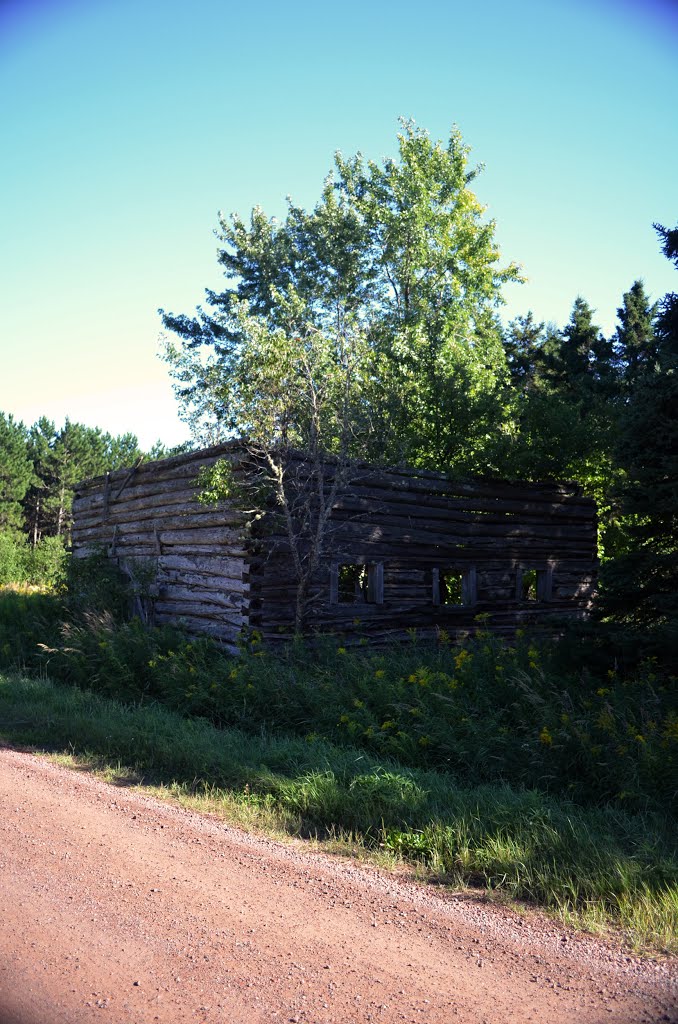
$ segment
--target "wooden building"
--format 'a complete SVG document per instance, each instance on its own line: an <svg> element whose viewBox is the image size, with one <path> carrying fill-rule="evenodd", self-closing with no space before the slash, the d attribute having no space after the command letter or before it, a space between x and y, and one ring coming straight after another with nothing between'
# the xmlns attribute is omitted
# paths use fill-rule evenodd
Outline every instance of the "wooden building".
<svg viewBox="0 0 678 1024"><path fill-rule="evenodd" d="M428 471L360 466L333 503L327 539L311 589L305 630L337 633L349 640L362 637L380 641L407 636L412 629L421 637L434 636L441 628L454 638L473 630L477 615L486 613L486 628L508 636L521 624L554 626L563 617L584 617L590 608L597 572L595 504L573 483L515 483L485 479L459 481ZM292 636L297 583L285 530L275 512L253 520L234 498L208 506L199 501L199 470L225 458L241 474L248 472L241 444L231 443L142 465L84 482L77 489L74 503L73 551L77 558L102 547L138 585L140 606L152 622L180 622L189 632L210 634L232 645L243 631L258 629L269 642Z"/></svg>

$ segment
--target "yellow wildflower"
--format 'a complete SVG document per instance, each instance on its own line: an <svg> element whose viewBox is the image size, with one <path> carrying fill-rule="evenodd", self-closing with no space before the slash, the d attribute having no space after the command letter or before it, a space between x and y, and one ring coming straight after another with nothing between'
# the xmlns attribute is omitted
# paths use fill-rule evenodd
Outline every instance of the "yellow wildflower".
<svg viewBox="0 0 678 1024"><path fill-rule="evenodd" d="M471 659L471 655L469 653L466 649L461 649L454 659L457 670L461 669L465 662Z"/></svg>
<svg viewBox="0 0 678 1024"><path fill-rule="evenodd" d="M553 740L551 734L548 728L544 726L541 731L539 735L539 739L543 746L552 746Z"/></svg>

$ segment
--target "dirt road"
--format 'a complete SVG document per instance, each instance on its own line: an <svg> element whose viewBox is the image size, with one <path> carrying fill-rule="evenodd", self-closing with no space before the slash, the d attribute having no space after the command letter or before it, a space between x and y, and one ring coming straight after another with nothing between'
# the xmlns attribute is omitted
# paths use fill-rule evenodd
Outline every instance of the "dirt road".
<svg viewBox="0 0 678 1024"><path fill-rule="evenodd" d="M300 843L282 844L252 837L224 825L29 755L0 749L0 1024L132 1024L194 1022L336 1024L415 1022L423 1024L505 1024L509 1022L629 1022L678 1020L678 975L675 962L647 963L534 916L523 918L476 900L437 893L346 862L306 852Z"/></svg>

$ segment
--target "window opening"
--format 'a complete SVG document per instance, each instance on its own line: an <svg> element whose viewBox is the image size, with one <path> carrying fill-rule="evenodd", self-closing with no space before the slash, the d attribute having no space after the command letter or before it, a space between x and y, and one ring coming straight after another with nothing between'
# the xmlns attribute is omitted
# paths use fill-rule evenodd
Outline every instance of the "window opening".
<svg viewBox="0 0 678 1024"><path fill-rule="evenodd" d="M546 602L551 599L552 579L552 566L543 569L533 568L519 568L517 573L516 586L516 599L523 602Z"/></svg>
<svg viewBox="0 0 678 1024"><path fill-rule="evenodd" d="M476 572L475 568L464 570L452 568L433 568L432 575L433 593L432 597L434 605L457 606L469 606L476 603Z"/></svg>
<svg viewBox="0 0 678 1024"><path fill-rule="evenodd" d="M538 572L535 568L528 570L524 570L521 575L521 599L524 601L537 601L537 588Z"/></svg>
<svg viewBox="0 0 678 1024"><path fill-rule="evenodd" d="M331 593L332 603L349 604L373 603L378 604L383 603L383 563L374 563L352 564L335 564L332 568Z"/></svg>

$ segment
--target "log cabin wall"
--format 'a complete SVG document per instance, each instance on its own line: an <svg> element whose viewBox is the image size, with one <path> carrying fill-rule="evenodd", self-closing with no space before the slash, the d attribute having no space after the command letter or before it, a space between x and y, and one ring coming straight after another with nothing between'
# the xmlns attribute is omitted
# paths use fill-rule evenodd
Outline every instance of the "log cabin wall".
<svg viewBox="0 0 678 1024"><path fill-rule="evenodd" d="M247 516L225 500L213 507L199 503L197 480L200 469L223 457L232 460L237 456L236 446L229 444L205 451L190 453L116 472L83 483L77 488L74 501L73 554L79 558L102 548L132 580L138 590L135 609L149 622L163 623L181 620L188 632L209 634L232 645L248 622L249 570Z"/></svg>
<svg viewBox="0 0 678 1024"><path fill-rule="evenodd" d="M454 482L432 472L406 471L364 472L339 497L332 515L331 542L318 573L308 616L308 630L334 631L350 640L366 636L372 641L404 638L415 628L419 637L434 637L441 628L457 639L472 629L477 615L486 614L488 629L509 636L521 625L546 625L555 632L562 617L584 617L590 609L597 573L595 502L583 496L578 484L514 483L491 480ZM270 640L289 637L292 629L295 588L284 536L268 536L265 549L252 566L250 622Z"/></svg>
<svg viewBox="0 0 678 1024"><path fill-rule="evenodd" d="M595 504L576 484L522 483L490 480L452 481L434 472L402 470L378 471L363 465L339 495L333 509L328 541L313 588L307 623L308 631L334 631L352 642L364 637L374 643L407 637L412 629L425 639L443 630L457 639L473 629L479 613L487 616L487 628L508 636L519 626L542 624L555 631L558 618L586 616L591 606L597 571ZM248 516L231 501L208 507L197 502L199 469L225 457L242 472L242 448L236 442L124 470L81 484L74 500L73 548L76 558L102 546L133 580L152 580L138 608L151 622L180 621L189 632L210 634L232 645L243 628L257 628L270 642L288 639L293 634L296 582L285 535L273 516L265 516L251 531Z"/></svg>

